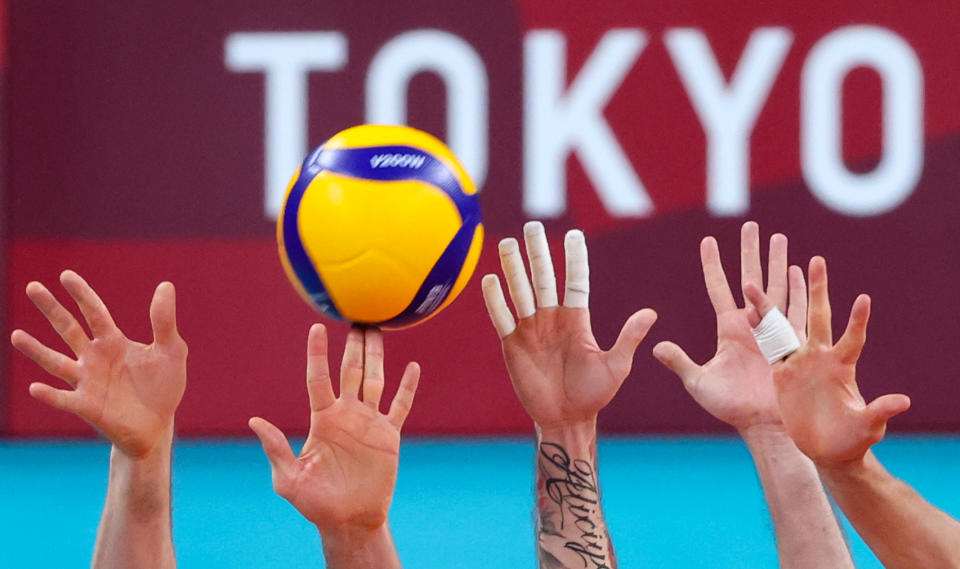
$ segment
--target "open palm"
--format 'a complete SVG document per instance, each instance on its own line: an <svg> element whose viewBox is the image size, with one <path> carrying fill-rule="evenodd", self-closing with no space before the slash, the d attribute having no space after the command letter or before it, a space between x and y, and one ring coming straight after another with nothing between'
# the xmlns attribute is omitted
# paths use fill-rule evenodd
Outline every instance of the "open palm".
<svg viewBox="0 0 960 569"><path fill-rule="evenodd" d="M482 283L485 300L495 326L501 337L506 364L515 390L522 404L536 424L547 427L595 419L597 414L614 396L630 371L635 349L656 319L656 314L650 309L640 310L628 319L612 349L606 352L599 348L592 332L587 304L588 270L586 246L581 232L569 232L565 241L566 257L566 281L564 306L558 306L556 284L552 262L542 225L533 221L525 226L525 238L533 281L532 289L515 239L506 239L500 243L501 263L519 320L515 322L509 310L498 278L494 275L485 276ZM534 290L538 307L534 309Z"/></svg>
<svg viewBox="0 0 960 569"><path fill-rule="evenodd" d="M155 341L148 345L129 340L116 325L104 303L84 280L73 271L64 271L60 281L76 302L93 335L92 340L71 313L41 283L31 282L27 288L27 294L75 354L75 360L46 346L25 331L15 330L11 337L13 345L47 371L65 381L72 389L58 389L44 383L31 383L30 392L33 397L56 408L78 415L101 432L124 453L132 457L141 457L153 448L172 424L174 413L185 391L187 346L176 330L174 286L168 282L157 286L150 308L150 315Z"/></svg>
<svg viewBox="0 0 960 569"><path fill-rule="evenodd" d="M537 424L545 426L566 422L592 419L613 398L631 369L621 361L612 362L608 354L599 348L589 327L589 312L585 309L555 307L538 310L534 316L521 321L515 331L502 341L505 360L516 391L524 407Z"/></svg>
<svg viewBox="0 0 960 569"><path fill-rule="evenodd" d="M870 311L870 298L862 294L855 300L845 332L835 344L832 339L831 312L828 295L826 261L821 257L813 257L809 267L810 284L809 337L807 343L784 360L773 365L774 383L781 412L786 429L798 447L818 465L834 465L862 458L870 447L884 437L887 420L909 408L910 400L905 394L884 395L867 404L860 393L856 379L856 365L866 340L866 332ZM761 313L765 314L773 305L755 286L746 291Z"/></svg>
<svg viewBox="0 0 960 569"><path fill-rule="evenodd" d="M701 241L700 255L707 292L716 314L717 324L717 352L707 363L701 366L692 361L682 349L672 342L662 342L655 347L654 355L683 380L685 388L702 407L717 418L739 429L743 429L760 424L779 424L781 420L772 379L771 367L757 345L751 330L756 311L750 303L741 308L736 304L721 263L717 242L712 236ZM787 267L787 238L781 234L774 234L770 240L767 294L788 317L796 333L803 339L806 307L806 292L802 271L797 267ZM746 222L741 229L741 286L762 286L763 279L759 247L759 228L755 222Z"/></svg>
<svg viewBox="0 0 960 569"><path fill-rule="evenodd" d="M260 418L250 419L250 426L260 438L271 465L275 490L301 512L304 517L322 529L351 525L374 528L386 522L397 475L401 427L411 407L419 376L419 368L415 363L407 366L397 394L387 415L378 411L384 384L382 335L375 329L349 331L341 369L340 398L334 396L328 365L326 329L318 324L311 328L308 340L307 385L311 409L310 431L299 457L295 456L283 433L275 426Z"/></svg>
<svg viewBox="0 0 960 569"><path fill-rule="evenodd" d="M744 427L760 423L779 423L780 419L769 364L759 351L747 321L747 309L737 309L718 316L718 344L716 354L705 364L691 374L685 385L696 401L717 418L731 425Z"/></svg>

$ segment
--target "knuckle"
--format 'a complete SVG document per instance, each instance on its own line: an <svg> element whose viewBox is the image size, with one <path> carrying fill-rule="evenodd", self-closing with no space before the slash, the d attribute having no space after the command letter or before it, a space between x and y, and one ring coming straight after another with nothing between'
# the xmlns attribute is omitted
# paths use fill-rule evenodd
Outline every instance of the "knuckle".
<svg viewBox="0 0 960 569"><path fill-rule="evenodd" d="M104 345L114 346L122 342L127 339L119 329L112 327L104 327L104 331L98 335ZM102 325L103 321L97 323Z"/></svg>
<svg viewBox="0 0 960 569"><path fill-rule="evenodd" d="M52 372L59 377L63 378L67 378L71 376L71 367L69 362L65 359L57 358L50 367Z"/></svg>
<svg viewBox="0 0 960 569"><path fill-rule="evenodd" d="M170 346L173 352L184 357L188 356L189 348L187 342L183 338L178 335L176 335Z"/></svg>
<svg viewBox="0 0 960 569"><path fill-rule="evenodd" d="M272 476L274 489L277 494L283 498L289 500L293 492L290 482L284 477L276 473Z"/></svg>

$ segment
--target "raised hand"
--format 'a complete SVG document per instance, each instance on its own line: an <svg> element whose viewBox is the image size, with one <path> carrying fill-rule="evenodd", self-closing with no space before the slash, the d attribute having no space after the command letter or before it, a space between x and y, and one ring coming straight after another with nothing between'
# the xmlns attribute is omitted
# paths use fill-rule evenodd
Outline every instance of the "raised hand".
<svg viewBox="0 0 960 569"><path fill-rule="evenodd" d="M11 336L12 345L49 373L63 380L72 389L59 389L38 381L29 385L30 394L39 401L81 417L102 433L123 453L133 458L142 457L169 438L175 411L185 391L187 345L176 330L175 289L170 282L160 283L155 292L149 310L155 341L148 345L128 339L114 322L106 306L93 289L74 271L64 271L59 278L63 286L77 304L92 334L92 339L72 314L40 282L30 282L26 288L27 295L44 315L75 355L73 359L43 344L24 330L14 330Z"/></svg>
<svg viewBox="0 0 960 569"><path fill-rule="evenodd" d="M723 271L716 240L710 236L702 241L700 252L707 292L716 313L717 327L717 351L714 357L702 366L693 362L678 345L664 341L654 348L655 356L682 379L687 390L702 407L719 419L737 428L751 452L775 526L780 565L784 569L853 568L853 564L813 463L803 455L791 441L783 425L777 404L770 365L758 346L751 329L761 322L750 298L742 308L737 306ZM770 237L767 296L770 310L775 306L787 315L791 326L799 337L803 338L806 313L806 293L802 270L787 265L787 238L780 233ZM761 291L763 279L760 257L759 228L755 222L746 222L741 229L741 284L746 297L751 290Z"/></svg>
<svg viewBox="0 0 960 569"><path fill-rule="evenodd" d="M515 321L507 305L498 276L486 275L482 281L483 295L494 326L501 338L505 362L515 390L523 406L538 426L548 428L595 420L598 412L609 403L631 370L634 352L656 319L656 313L649 308L636 312L625 323L614 346L608 351L601 350L592 333L588 308L589 274L586 246L583 233L577 230L568 232L565 239L566 279L563 306L559 306L554 270L543 226L538 222L530 222L523 227L527 254L531 265L532 287L528 279L517 241L511 238L501 241L499 248L501 264L519 321Z"/></svg>
<svg viewBox="0 0 960 569"><path fill-rule="evenodd" d="M810 291L808 323L809 337L805 345L784 360L773 366L774 385L784 423L792 439L803 452L821 466L831 466L863 458L870 447L884 437L887 420L909 408L910 400L905 394L882 395L868 405L860 393L856 381L856 364L866 340L866 332L870 311L870 297L862 294L854 302L846 329L841 338L834 345L831 326L831 309L828 295L826 261L821 257L814 257L809 264ZM756 320L772 308L773 302L754 285L745 289L745 294L757 308Z"/></svg>
<svg viewBox="0 0 960 569"><path fill-rule="evenodd" d="M856 379L856 365L865 342L870 309L870 297L861 294L854 302L845 331L837 343L833 342L826 262L822 257L814 257L809 264L810 291L808 323L809 338L806 344L773 366L775 387L784 424L794 442L815 463L824 483L851 523L884 566L890 569L955 568L960 557L960 523L927 502L912 488L886 471L869 448L884 437L888 419L910 408L910 398L901 394L884 395L867 404L859 391ZM772 303L757 287L751 286L744 292L758 310L752 317L756 322L772 308ZM817 567L834 566L821 562Z"/></svg>
<svg viewBox="0 0 960 569"><path fill-rule="evenodd" d="M743 307L737 306L722 267L717 242L712 236L701 241L700 255L707 292L716 314L717 328L717 352L705 365L698 365L674 342L661 342L654 347L654 356L681 378L686 389L701 406L717 418L741 430L760 425L779 425L781 421L772 381L771 368L759 349L751 331L750 314L755 311L749 302ZM799 267L787 265L787 238L781 234L775 234L770 238L769 249L767 294L771 302L785 313L800 338L804 338L804 322L806 310L806 291L802 271ZM748 221L741 228L741 286L744 290L751 286L759 290L763 283L758 224Z"/></svg>
<svg viewBox="0 0 960 569"><path fill-rule="evenodd" d="M555 275L543 225L532 221L524 226L525 245L531 266L532 289L515 239L504 239L499 246L501 264L519 320L515 320L508 307L498 277L486 274L482 282L483 294L493 324L502 341L504 357L512 384L524 408L535 422L537 437L537 543L540 568L613 567L617 566L602 515L596 464L596 420L598 412L613 398L632 367L633 354L657 317L649 308L630 316L611 351L601 351L592 333L589 312L589 272L584 234L576 230L568 232L565 239L566 279L563 306L559 306Z"/></svg>
<svg viewBox="0 0 960 569"><path fill-rule="evenodd" d="M307 385L311 414L309 434L299 456L295 456L284 434L275 426L261 418L251 418L249 425L260 439L271 466L274 489L325 535L356 531L373 531L385 526L397 476L401 428L410 410L421 371L416 363L408 363L388 414L381 413L379 408L384 382L382 333L375 328L353 329L348 333L340 374L340 397L335 397L329 372L326 328L319 323L310 328L307 349Z"/></svg>

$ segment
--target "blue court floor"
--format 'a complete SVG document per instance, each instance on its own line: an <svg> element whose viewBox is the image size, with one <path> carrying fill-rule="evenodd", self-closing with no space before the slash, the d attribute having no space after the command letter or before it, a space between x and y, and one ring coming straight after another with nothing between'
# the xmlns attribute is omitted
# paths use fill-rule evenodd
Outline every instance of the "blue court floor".
<svg viewBox="0 0 960 569"><path fill-rule="evenodd" d="M735 437L635 437L603 439L598 452L606 513L621 568L776 568L772 524L746 447ZM408 439L402 448L400 476L390 519L403 564L407 569L535 568L532 535L532 441L511 439ZM254 439L177 441L174 463L174 533L180 568L229 569L285 569L323 566L319 538L297 512L272 492L268 465ZM67 568L88 566L104 495L108 466L108 446L101 441L47 442L0 440L0 568ZM954 515L960 514L960 492L955 485L960 469L960 437L896 436L878 445L877 454L892 472L912 484L932 502ZM848 533L859 569L880 569L878 562L848 527Z"/></svg>

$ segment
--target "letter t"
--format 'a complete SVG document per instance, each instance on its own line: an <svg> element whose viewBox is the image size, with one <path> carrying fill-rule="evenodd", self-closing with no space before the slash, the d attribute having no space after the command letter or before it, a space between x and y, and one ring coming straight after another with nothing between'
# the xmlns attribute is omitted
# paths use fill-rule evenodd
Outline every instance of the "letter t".
<svg viewBox="0 0 960 569"><path fill-rule="evenodd" d="M288 181L307 151L307 74L312 71L336 71L341 69L347 61L347 39L340 32L252 32L230 34L225 41L225 63L228 69L235 72L263 72L265 76L265 127L264 140L265 162L264 168L265 184L264 202L265 214L271 219L277 219Z"/></svg>

